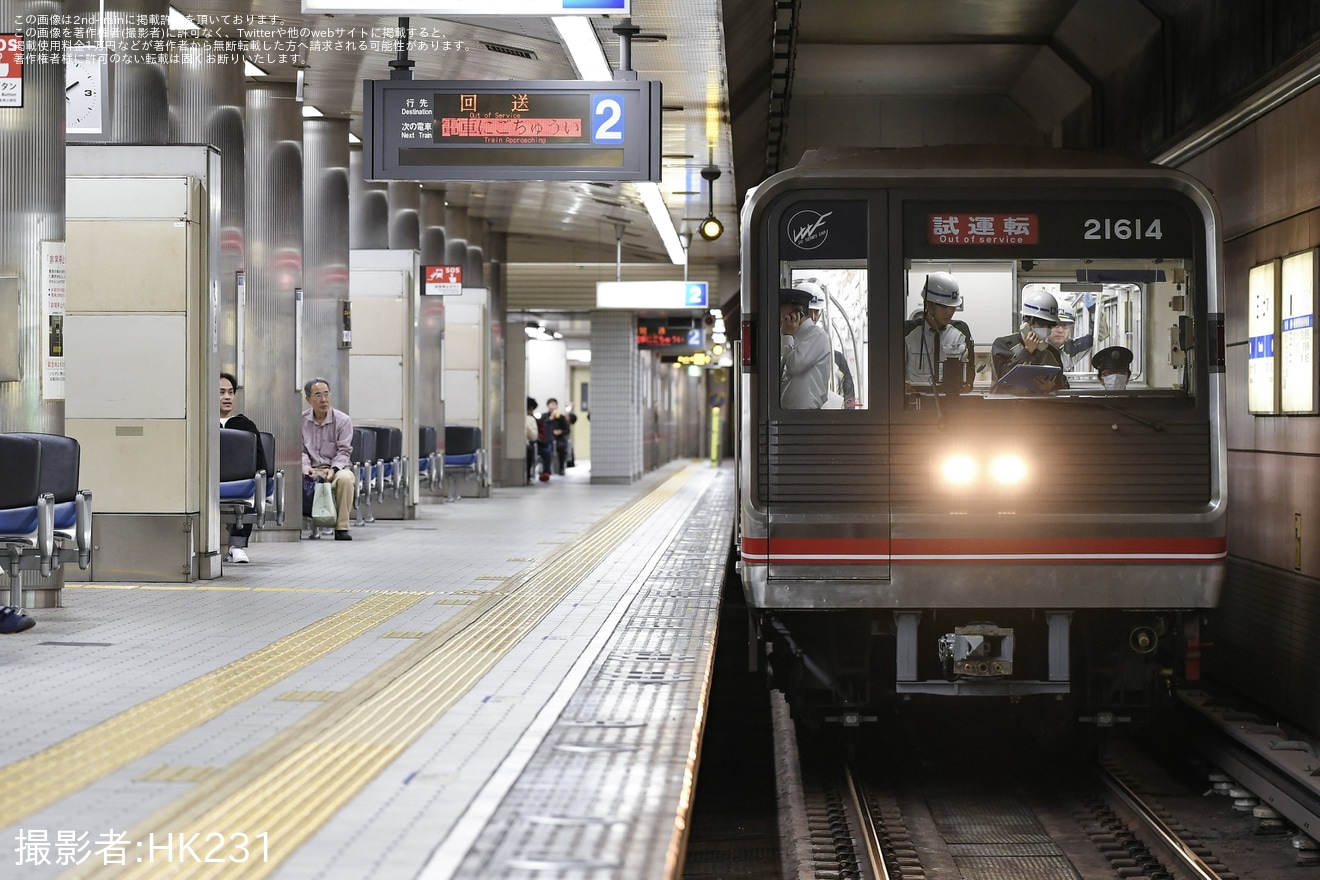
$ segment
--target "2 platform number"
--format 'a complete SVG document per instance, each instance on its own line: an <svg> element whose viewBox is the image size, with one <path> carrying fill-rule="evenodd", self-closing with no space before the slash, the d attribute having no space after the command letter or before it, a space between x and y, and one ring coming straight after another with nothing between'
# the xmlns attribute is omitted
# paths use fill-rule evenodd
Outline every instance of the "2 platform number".
<svg viewBox="0 0 1320 880"><path fill-rule="evenodd" d="M623 145L625 141L625 98L623 94L591 94L591 143Z"/></svg>

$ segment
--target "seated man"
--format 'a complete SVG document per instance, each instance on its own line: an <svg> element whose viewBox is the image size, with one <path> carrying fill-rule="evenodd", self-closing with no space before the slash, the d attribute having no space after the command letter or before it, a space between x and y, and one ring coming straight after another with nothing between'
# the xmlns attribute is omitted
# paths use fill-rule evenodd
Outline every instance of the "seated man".
<svg viewBox="0 0 1320 880"><path fill-rule="evenodd" d="M303 388L309 408L303 412L302 427L302 467L305 481L332 482L335 499L337 518L334 531L334 540L353 540L347 527L357 483L351 464L353 426L349 416L331 406L331 394L328 380L318 377L307 382Z"/></svg>
<svg viewBox="0 0 1320 880"><path fill-rule="evenodd" d="M1122 346L1110 346L1092 356L1092 365L1096 368L1098 378L1106 391L1124 391L1131 377L1131 365L1134 356L1131 350Z"/></svg>

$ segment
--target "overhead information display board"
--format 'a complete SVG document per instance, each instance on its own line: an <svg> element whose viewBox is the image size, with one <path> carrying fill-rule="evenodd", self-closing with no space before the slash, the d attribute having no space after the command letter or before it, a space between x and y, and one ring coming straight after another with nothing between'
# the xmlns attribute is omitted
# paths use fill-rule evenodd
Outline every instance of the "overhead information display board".
<svg viewBox="0 0 1320 880"><path fill-rule="evenodd" d="M630 15L630 0L302 0L301 8L304 13L347 13L363 15L484 16L510 16L533 17L575 15Z"/></svg>
<svg viewBox="0 0 1320 880"><path fill-rule="evenodd" d="M661 83L643 81L578 82L574 81L446 81L364 80L363 169L371 180L464 180L621 181L660 180L660 149Z"/></svg>

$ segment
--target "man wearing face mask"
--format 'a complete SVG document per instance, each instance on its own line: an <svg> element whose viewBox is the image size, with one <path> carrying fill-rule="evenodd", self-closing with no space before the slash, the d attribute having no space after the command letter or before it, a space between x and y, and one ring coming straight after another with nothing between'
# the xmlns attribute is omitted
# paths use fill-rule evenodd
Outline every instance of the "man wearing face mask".
<svg viewBox="0 0 1320 880"><path fill-rule="evenodd" d="M1106 391L1125 391L1131 375L1131 365L1134 356L1131 350L1122 346L1112 346L1104 349L1092 356L1092 365L1096 368L1098 377Z"/></svg>
<svg viewBox="0 0 1320 880"><path fill-rule="evenodd" d="M1022 321L1019 331L996 339L992 346L991 355L994 379L998 383L1013 367L1024 364L1060 367L1060 371L1051 382L1046 381L1039 391L1046 392L1069 388L1068 382L1062 371L1063 363L1060 351L1050 343L1051 329L1059 323L1059 310L1056 298L1048 291L1036 290L1024 294L1020 313Z"/></svg>

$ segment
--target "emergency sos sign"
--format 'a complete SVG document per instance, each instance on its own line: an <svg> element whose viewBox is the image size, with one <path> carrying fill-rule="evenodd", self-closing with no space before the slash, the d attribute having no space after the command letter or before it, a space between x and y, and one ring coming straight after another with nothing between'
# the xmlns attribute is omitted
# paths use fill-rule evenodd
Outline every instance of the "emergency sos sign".
<svg viewBox="0 0 1320 880"><path fill-rule="evenodd" d="M23 107L23 82L22 78L23 58L23 35L9 33L0 35L0 107Z"/></svg>
<svg viewBox="0 0 1320 880"><path fill-rule="evenodd" d="M577 82L573 81L448 81L364 80L364 168L370 180L479 180L660 181L660 147L661 83L644 81Z"/></svg>

